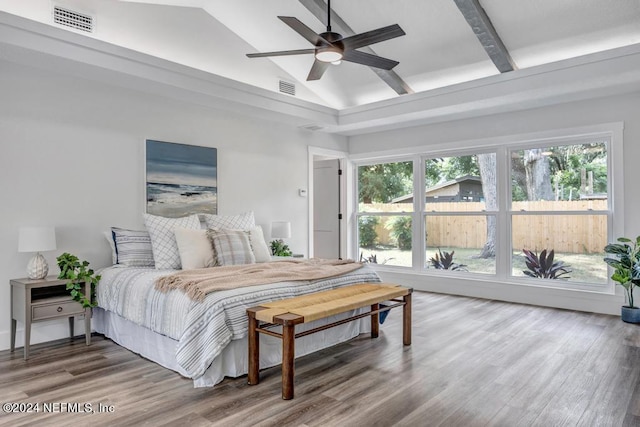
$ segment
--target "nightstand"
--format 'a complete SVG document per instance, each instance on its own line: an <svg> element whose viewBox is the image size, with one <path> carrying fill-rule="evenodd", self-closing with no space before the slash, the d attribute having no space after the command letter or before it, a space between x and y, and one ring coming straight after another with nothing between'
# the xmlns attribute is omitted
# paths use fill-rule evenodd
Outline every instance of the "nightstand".
<svg viewBox="0 0 640 427"><path fill-rule="evenodd" d="M24 278L10 280L11 290L11 341L10 348L12 353L15 349L15 342L17 321L24 323L24 359L28 360L30 343L31 325L34 322L63 318L69 318L70 337L74 338L74 316L85 314L85 332L86 344L90 346L91 332L91 310L83 308L81 304L73 300L66 287L67 280L59 280L54 275L44 279L34 280ZM83 291L85 295L90 295L90 289L85 283Z"/></svg>

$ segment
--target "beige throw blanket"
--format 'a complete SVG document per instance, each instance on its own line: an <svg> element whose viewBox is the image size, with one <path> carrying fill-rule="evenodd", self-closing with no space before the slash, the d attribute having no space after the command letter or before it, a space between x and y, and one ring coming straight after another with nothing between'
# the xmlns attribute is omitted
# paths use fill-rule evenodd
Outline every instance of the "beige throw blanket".
<svg viewBox="0 0 640 427"><path fill-rule="evenodd" d="M175 289L183 290L192 300L203 301L207 294L216 291L265 284L290 281L306 281L329 278L350 272L360 268L363 264L348 260L334 260L312 259L310 260L291 260L254 264L226 266L181 271L171 275L158 278L155 285L156 289L163 292Z"/></svg>

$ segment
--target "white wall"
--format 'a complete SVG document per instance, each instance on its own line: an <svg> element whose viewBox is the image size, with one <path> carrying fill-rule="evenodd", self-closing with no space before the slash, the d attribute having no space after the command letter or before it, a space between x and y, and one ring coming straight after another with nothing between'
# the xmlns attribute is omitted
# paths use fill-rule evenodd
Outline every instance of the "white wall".
<svg viewBox="0 0 640 427"><path fill-rule="evenodd" d="M221 215L253 210L258 224L262 225L268 239L272 220L286 220L292 223L290 246L295 253L307 253L308 200L298 196L298 188L308 188L308 144L346 152L346 138L305 131L298 128L180 102L131 90L56 74L0 60L0 232L0 350L9 348L9 279L25 276L26 263L32 254L17 253L17 234L20 225L52 225L56 227L58 250L44 254L50 265L50 273L58 274L55 257L67 250L91 262L91 267L104 267L110 262L109 248L101 233L111 226L142 229L144 206L144 140L151 139L214 147L218 148L218 210ZM52 321L33 324L32 343L65 337L67 321ZM23 346L22 325L18 324L17 346ZM77 322L77 334L83 331L81 322Z"/></svg>
<svg viewBox="0 0 640 427"><path fill-rule="evenodd" d="M624 212L615 216L617 221L625 220L622 229L627 237L640 236L640 222L637 217L640 210L640 194L637 184L640 180L640 169L637 164L640 154L640 91L625 95L581 101L510 113L497 114L474 118L351 137L349 142L351 155L363 157L383 153L391 149L409 152L416 146L414 152L428 152L428 146L447 144L453 147L465 141L481 140L561 129L585 127L597 124L624 122L624 158ZM458 280L440 276L385 271L380 273L385 280L409 284L418 289L551 306L615 314L620 312L619 308L623 300L620 287L616 290L617 296L525 286L516 286L491 280Z"/></svg>

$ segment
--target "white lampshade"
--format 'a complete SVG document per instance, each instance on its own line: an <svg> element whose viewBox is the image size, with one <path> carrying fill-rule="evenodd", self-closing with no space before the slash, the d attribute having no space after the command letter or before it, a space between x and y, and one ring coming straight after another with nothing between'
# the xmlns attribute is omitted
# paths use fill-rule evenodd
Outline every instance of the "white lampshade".
<svg viewBox="0 0 640 427"><path fill-rule="evenodd" d="M56 246L55 227L20 227L19 232L18 252L36 252L37 254L32 257L27 266L27 275L29 279L39 280L45 278L48 273L48 265L46 260L39 252L55 250Z"/></svg>
<svg viewBox="0 0 640 427"><path fill-rule="evenodd" d="M290 222L280 221L273 221L271 227L271 237L275 239L282 239L291 237L291 226Z"/></svg>
<svg viewBox="0 0 640 427"><path fill-rule="evenodd" d="M20 227L19 232L18 252L41 252L55 250L57 246L56 245L55 227Z"/></svg>

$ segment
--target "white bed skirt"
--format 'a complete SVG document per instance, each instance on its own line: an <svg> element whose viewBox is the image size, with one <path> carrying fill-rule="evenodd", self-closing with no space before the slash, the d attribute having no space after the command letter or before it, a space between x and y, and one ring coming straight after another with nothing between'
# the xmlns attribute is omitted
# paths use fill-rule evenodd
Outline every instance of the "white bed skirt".
<svg viewBox="0 0 640 427"><path fill-rule="evenodd" d="M112 312L97 307L93 309L92 325L95 331L104 335L120 345L166 368L173 370L185 377L189 375L177 363L175 353L178 341L136 324ZM248 356L247 341L246 337L238 340L231 341L218 357L213 362L201 377L194 379L194 387L211 387L223 380L225 376L236 378L248 373ZM363 333L370 332L370 317L360 319L297 339L295 343L295 352L298 357L347 341ZM282 364L282 340L261 333L260 338L260 367L265 368ZM295 327L297 332L306 330L350 316L357 312L350 312Z"/></svg>

